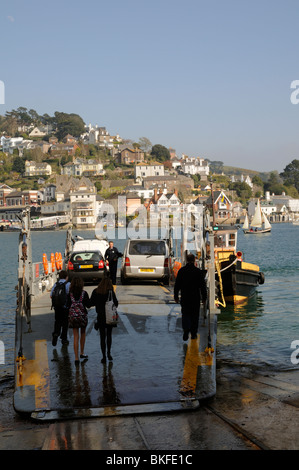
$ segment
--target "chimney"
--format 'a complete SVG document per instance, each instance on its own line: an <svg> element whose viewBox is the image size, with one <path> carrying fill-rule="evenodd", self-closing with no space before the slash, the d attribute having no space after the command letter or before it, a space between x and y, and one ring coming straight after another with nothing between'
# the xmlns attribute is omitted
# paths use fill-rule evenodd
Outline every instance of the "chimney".
<svg viewBox="0 0 299 470"><path fill-rule="evenodd" d="M178 198L178 191L175 187L174 192L174 193Z"/></svg>
<svg viewBox="0 0 299 470"><path fill-rule="evenodd" d="M154 188L154 203L158 202L157 201L157 188Z"/></svg>

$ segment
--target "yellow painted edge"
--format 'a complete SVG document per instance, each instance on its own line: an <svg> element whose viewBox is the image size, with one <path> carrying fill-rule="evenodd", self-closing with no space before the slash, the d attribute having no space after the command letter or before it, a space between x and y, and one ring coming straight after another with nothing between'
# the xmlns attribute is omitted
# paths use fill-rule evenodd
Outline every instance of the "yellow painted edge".
<svg viewBox="0 0 299 470"><path fill-rule="evenodd" d="M37 410L46 409L50 409L50 377L48 361L47 346L47 340L37 340L35 343L35 359L24 361L22 367L22 374L18 376L18 381L17 386L21 387L28 385L35 387L35 405Z"/></svg>
<svg viewBox="0 0 299 470"><path fill-rule="evenodd" d="M258 266L254 264L243 262L241 262L241 268L246 270L250 270L254 271L259 272L259 266Z"/></svg>

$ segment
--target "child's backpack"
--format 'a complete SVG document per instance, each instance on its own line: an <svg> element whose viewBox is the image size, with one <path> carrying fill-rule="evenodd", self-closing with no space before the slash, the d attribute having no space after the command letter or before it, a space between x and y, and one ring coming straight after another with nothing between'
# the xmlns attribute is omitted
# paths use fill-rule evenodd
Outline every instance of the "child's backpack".
<svg viewBox="0 0 299 470"><path fill-rule="evenodd" d="M82 291L80 298L76 301L72 294L70 294L71 304L69 311L68 319L69 321L69 326L75 328L85 327L87 324L87 315L83 302L84 291Z"/></svg>
<svg viewBox="0 0 299 470"><path fill-rule="evenodd" d="M52 297L52 306L54 309L58 309L63 308L66 304L67 299L66 286L66 282L60 282L58 281L55 286L53 290Z"/></svg>

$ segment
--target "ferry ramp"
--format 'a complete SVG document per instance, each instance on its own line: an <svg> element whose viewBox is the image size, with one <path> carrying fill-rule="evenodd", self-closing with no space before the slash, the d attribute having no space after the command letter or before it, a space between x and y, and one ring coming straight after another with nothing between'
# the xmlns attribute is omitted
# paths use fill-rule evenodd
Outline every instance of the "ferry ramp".
<svg viewBox="0 0 299 470"><path fill-rule="evenodd" d="M51 308L50 296L48 291L33 302L31 308L31 331L28 332L26 321L22 317L18 333L22 330L21 340L22 344L23 358L16 363L14 405L16 412L28 414L35 420L52 420L112 416L133 414L191 410L196 409L202 401L215 395L216 391L215 370L217 315L212 314L205 319L202 310L197 338L184 342L181 320L181 306L173 302L173 288L154 283L136 283L126 286L116 285L116 294L119 301L118 313L120 318L117 327L113 328L111 353L114 359L102 365L99 333L94 327L96 313L94 308L89 309L85 349L88 359L80 361L79 365L75 364L72 330L69 328L69 344L63 346L59 338L56 347L52 346L52 334L54 323L54 312ZM95 286L89 285L84 287L90 295Z"/></svg>

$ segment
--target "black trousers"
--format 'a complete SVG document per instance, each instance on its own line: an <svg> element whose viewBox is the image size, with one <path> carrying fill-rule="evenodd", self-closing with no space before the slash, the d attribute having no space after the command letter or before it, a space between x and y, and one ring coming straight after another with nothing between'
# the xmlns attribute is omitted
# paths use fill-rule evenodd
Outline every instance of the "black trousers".
<svg viewBox="0 0 299 470"><path fill-rule="evenodd" d="M58 337L60 336L62 340L66 340L67 338L68 326L68 309L64 308L60 309L55 309L55 318L53 335L57 336Z"/></svg>
<svg viewBox="0 0 299 470"><path fill-rule="evenodd" d="M107 352L109 355L111 351L112 341L112 325L104 325L106 326L101 325L99 328L100 334L101 349L103 357L105 357L106 353L106 345L107 347Z"/></svg>
<svg viewBox="0 0 299 470"><path fill-rule="evenodd" d="M110 262L109 263L109 268L110 276L112 283L112 284L116 285L117 266L117 261L112 261Z"/></svg>
<svg viewBox="0 0 299 470"><path fill-rule="evenodd" d="M181 304L182 318L182 327L184 331L192 332L191 333L192 336L197 334L198 330L199 316L200 309L200 305Z"/></svg>

